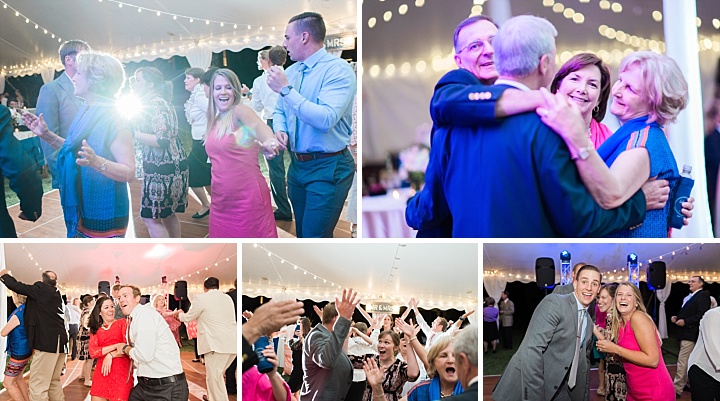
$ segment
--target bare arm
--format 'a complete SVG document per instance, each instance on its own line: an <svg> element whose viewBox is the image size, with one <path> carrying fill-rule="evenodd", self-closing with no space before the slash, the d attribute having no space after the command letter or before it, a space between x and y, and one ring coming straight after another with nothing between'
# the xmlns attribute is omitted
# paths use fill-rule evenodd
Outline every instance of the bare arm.
<svg viewBox="0 0 720 401"><path fill-rule="evenodd" d="M81 157L76 160L77 165L93 168L101 174L113 180L120 182L127 182L131 181L135 174L135 164L134 151L131 132L127 129L121 129L109 147L109 149L116 161L112 161L96 155L94 150L88 145L86 140L83 140L83 144L78 154ZM105 171L102 170L104 164Z"/></svg>
<svg viewBox="0 0 720 401"><path fill-rule="evenodd" d="M15 328L19 326L20 322L17 316L12 316L5 326L0 331L0 336L4 337L8 336L11 331Z"/></svg>

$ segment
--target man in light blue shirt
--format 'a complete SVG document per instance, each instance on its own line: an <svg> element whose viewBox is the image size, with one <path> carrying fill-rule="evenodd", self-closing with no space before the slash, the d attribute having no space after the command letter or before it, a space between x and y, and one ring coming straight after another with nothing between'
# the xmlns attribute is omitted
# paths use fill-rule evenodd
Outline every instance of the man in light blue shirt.
<svg viewBox="0 0 720 401"><path fill-rule="evenodd" d="M292 17L287 26L283 45L288 51L290 58L296 62L285 71L274 66L268 70L268 86L280 95L273 116L273 125L278 141L292 152L292 160L288 175L288 192L295 214L297 237L332 237L346 198L350 189L355 168L354 160L347 148L350 142L352 113L352 101L356 92L356 81L354 73L349 64L340 58L328 54L324 47L325 25L321 15L313 12L307 12Z"/></svg>

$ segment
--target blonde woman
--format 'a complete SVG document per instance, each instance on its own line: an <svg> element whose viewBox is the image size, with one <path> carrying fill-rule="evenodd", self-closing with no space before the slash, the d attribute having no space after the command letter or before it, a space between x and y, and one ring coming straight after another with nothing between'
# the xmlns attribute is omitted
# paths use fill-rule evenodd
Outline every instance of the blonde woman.
<svg viewBox="0 0 720 401"><path fill-rule="evenodd" d="M278 154L278 144L270 129L251 108L240 104L240 82L235 73L228 69L219 69L214 73L210 87L210 103L207 116L208 122L205 146L212 165L213 200L211 204L209 223L209 238L245 238L278 237L270 197L270 189L260 170L258 159L261 146L267 158L271 158Z"/></svg>
<svg viewBox="0 0 720 401"><path fill-rule="evenodd" d="M175 316L174 312L169 310L167 307L166 296L162 294L159 294L154 296L152 300L152 304L156 311L162 315L164 319L167 323L179 347L182 348L182 344L179 333L179 328L181 323Z"/></svg>
<svg viewBox="0 0 720 401"><path fill-rule="evenodd" d="M673 383L662 356L660 338L654 323L647 313L638 287L629 282L622 282L616 289L612 323L611 337L615 342L608 339L597 341L597 347L601 352L612 353L623 359L627 378L627 401L647 400L668 401L675 399Z"/></svg>

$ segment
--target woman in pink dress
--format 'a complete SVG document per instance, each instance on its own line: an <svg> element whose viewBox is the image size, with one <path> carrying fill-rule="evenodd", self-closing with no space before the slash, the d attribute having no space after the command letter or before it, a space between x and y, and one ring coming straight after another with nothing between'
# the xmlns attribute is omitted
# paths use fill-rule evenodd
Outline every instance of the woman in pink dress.
<svg viewBox="0 0 720 401"><path fill-rule="evenodd" d="M271 158L278 154L278 144L269 126L264 123L253 110L241 104L240 83L235 73L227 69L218 69L213 76L210 87L210 101L208 109L208 126L205 145L207 153L211 161L211 172L213 184L211 210L209 222L209 238L248 238L277 237L268 183L262 175L259 166L258 157L261 147L266 157Z"/></svg>
<svg viewBox="0 0 720 401"><path fill-rule="evenodd" d="M175 316L174 312L167 309L166 302L166 298L164 294L159 294L154 296L152 303L153 307L161 314L167 323L174 337L176 342L180 348L182 348L182 344L179 333L179 328L181 323Z"/></svg>
<svg viewBox="0 0 720 401"><path fill-rule="evenodd" d="M627 374L627 401L670 401L676 398L672 380L663 359L660 345L660 338L654 323L646 311L639 289L633 283L625 282L616 287L615 304L612 326L612 339L598 340L597 345L598 349L603 352L617 354L624 362L624 367Z"/></svg>
<svg viewBox="0 0 720 401"><path fill-rule="evenodd" d="M90 316L89 323L90 334L89 347L89 353L92 358L97 359L97 367L94 373L90 393L92 401L106 400L111 401L126 401L133 386L133 378L129 374L131 362L128 356L117 352L116 345L120 343L126 343L125 337L127 328L126 319L115 320L114 302L108 296L100 296Z"/></svg>

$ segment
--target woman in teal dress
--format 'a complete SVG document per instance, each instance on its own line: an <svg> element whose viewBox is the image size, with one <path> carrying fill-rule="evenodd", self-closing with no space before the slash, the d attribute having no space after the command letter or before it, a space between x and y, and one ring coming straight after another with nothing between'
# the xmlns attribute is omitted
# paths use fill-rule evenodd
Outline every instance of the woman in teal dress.
<svg viewBox="0 0 720 401"><path fill-rule="evenodd" d="M24 123L34 133L58 151L57 165L60 196L68 238L107 237L124 237L129 222L129 203L127 183L133 178L135 169L131 130L125 120L117 115L116 98L126 79L122 64L110 55L97 52L83 52L76 57L78 71L72 79L75 86L74 94L85 100L70 128L66 139L48 129L42 117L24 113Z"/></svg>
<svg viewBox="0 0 720 401"><path fill-rule="evenodd" d="M625 57L620 65L618 81L613 85L611 111L623 125L595 151L587 136L587 131L580 119L568 117L578 113L570 107L568 101L562 96L545 96L549 106L537 110L543 121L561 135L567 144L583 181L595 200L604 208L609 209L621 205L640 189L648 179L656 178L670 181L670 191L674 190L679 175L676 161L663 130L664 125L674 121L679 113L686 107L688 99L688 86L676 62L669 57L648 51L633 53ZM614 233L613 237L669 237L668 217L671 209L671 202L667 202L662 209L648 210L642 225Z"/></svg>

